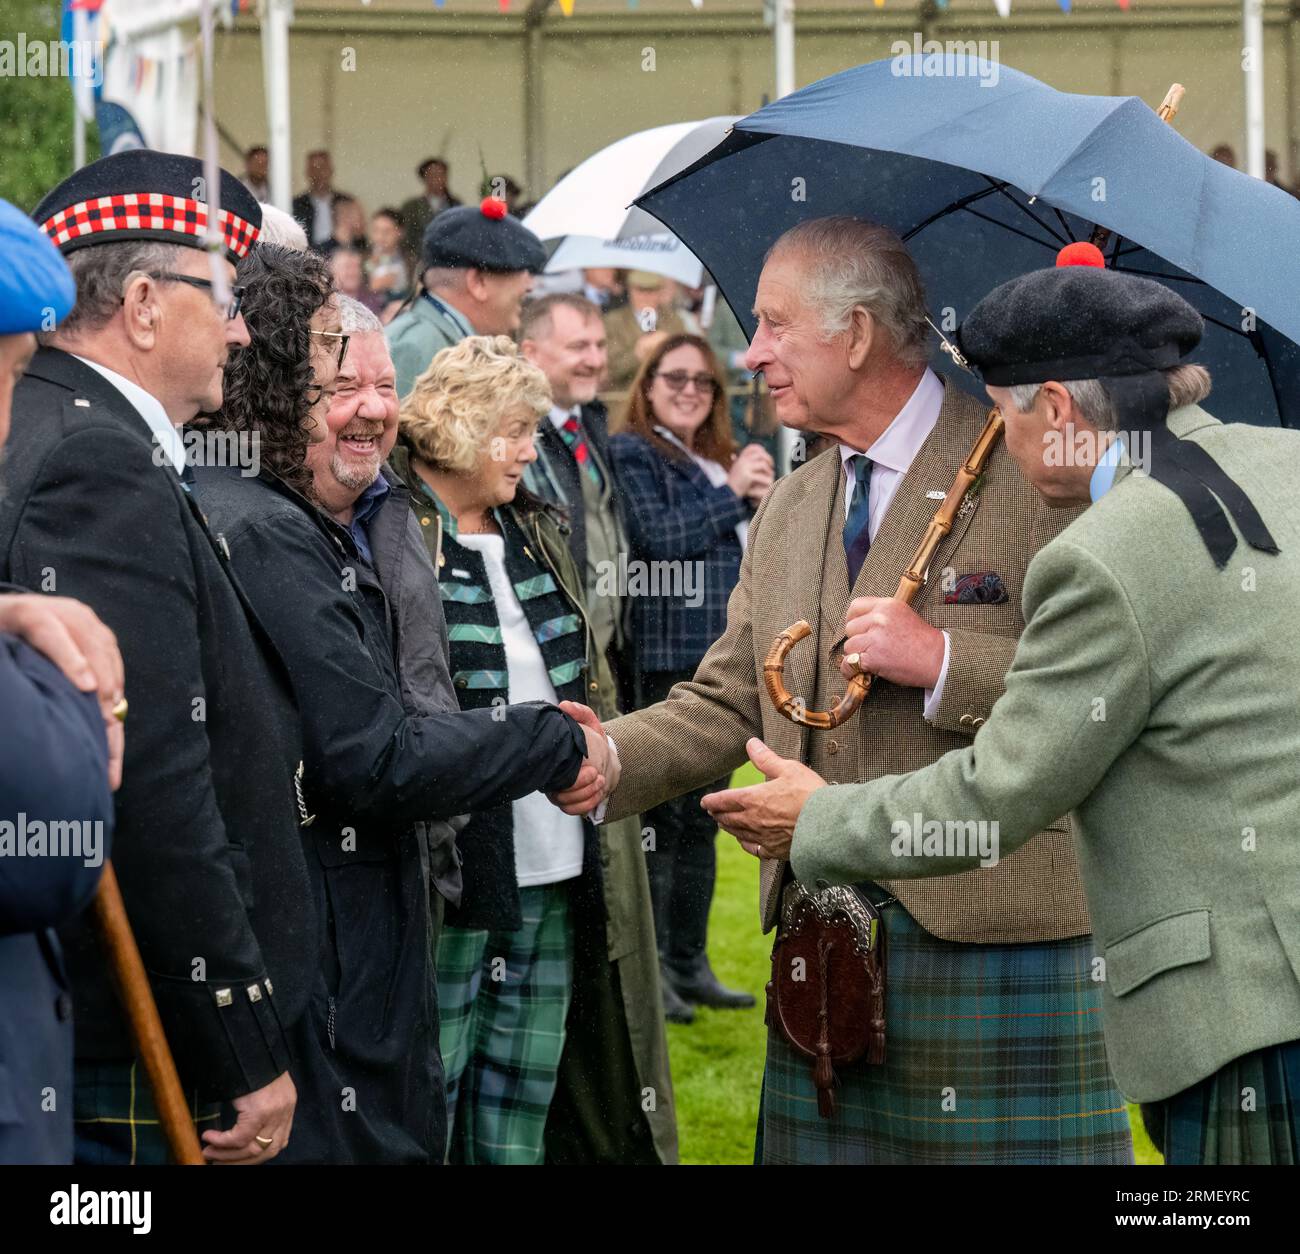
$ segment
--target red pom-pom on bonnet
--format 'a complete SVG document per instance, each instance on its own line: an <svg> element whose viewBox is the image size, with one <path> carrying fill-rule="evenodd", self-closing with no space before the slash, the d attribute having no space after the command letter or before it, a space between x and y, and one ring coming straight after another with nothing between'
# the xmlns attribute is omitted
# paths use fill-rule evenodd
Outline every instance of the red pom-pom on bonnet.
<svg viewBox="0 0 1300 1254"><path fill-rule="evenodd" d="M1073 266L1078 265L1105 268L1104 255L1096 245L1086 241L1077 241L1069 244L1059 250L1055 263L1057 267Z"/></svg>

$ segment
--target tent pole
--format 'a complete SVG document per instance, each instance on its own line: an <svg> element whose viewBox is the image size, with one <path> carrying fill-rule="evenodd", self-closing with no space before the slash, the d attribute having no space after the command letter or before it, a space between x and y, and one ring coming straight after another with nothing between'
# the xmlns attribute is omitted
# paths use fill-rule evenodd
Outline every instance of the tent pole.
<svg viewBox="0 0 1300 1254"><path fill-rule="evenodd" d="M1246 172L1261 179L1265 176L1263 4L1261 0L1243 0L1243 31L1246 138Z"/></svg>
<svg viewBox="0 0 1300 1254"><path fill-rule="evenodd" d="M775 99L792 93L795 89L795 37L794 20L795 0L775 0L774 42L775 64Z"/></svg>
<svg viewBox="0 0 1300 1254"><path fill-rule="evenodd" d="M262 0L261 20L262 30L261 39L268 137L270 198L273 205L287 212L292 208L291 174L288 33L293 14L291 0Z"/></svg>

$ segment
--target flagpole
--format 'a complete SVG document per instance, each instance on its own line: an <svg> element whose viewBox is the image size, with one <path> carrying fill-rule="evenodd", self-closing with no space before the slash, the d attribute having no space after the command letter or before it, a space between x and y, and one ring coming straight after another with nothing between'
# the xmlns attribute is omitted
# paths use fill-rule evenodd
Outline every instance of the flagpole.
<svg viewBox="0 0 1300 1254"><path fill-rule="evenodd" d="M89 24L86 12L75 8L72 13L74 46L77 50L73 64L76 68L72 86L74 122L73 135L73 151L74 169L79 169L86 164L86 134L85 130L86 94L89 89L93 101L93 87L88 78L92 63L90 58L82 61L83 51L87 46Z"/></svg>

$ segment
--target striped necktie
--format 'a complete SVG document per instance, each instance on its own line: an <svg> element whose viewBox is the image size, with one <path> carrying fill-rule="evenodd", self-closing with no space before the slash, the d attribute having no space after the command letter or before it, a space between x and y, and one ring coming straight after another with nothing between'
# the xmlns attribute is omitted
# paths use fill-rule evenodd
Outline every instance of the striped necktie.
<svg viewBox="0 0 1300 1254"><path fill-rule="evenodd" d="M572 452L577 463L598 489L603 488L603 479L600 471L591 456L577 416L569 415L560 429L562 437Z"/></svg>
<svg viewBox="0 0 1300 1254"><path fill-rule="evenodd" d="M843 534L850 588L853 586L870 546L869 526L870 516L870 501L869 490L873 462L863 454L855 454L852 459L854 477L849 511L844 525Z"/></svg>

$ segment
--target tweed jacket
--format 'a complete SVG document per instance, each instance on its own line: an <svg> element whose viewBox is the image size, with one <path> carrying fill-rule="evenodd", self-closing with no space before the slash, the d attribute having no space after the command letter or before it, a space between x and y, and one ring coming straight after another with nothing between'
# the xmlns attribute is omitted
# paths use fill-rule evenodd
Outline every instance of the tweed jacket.
<svg viewBox="0 0 1300 1254"><path fill-rule="evenodd" d="M879 681L854 719L828 732L800 728L777 713L763 689L763 662L775 636L800 617L809 621L814 634L787 657L786 687L823 709L843 694L844 682L829 653L842 636L846 606L854 596L892 596L939 503L927 494L946 491L986 421L986 408L948 383L937 423L902 479L850 592L843 546L843 471L834 446L776 484L752 522L739 583L729 602L726 631L708 652L691 682L679 684L665 702L615 721L607 727L620 752L624 775L608 806L610 817L641 810L728 773L746 760L745 740L758 734L778 755L804 761L837 785L925 766L950 749L966 745L1000 695L1023 623L1019 601L1025 570L1033 554L1078 512L1047 509L1000 443L989 458L978 493L936 553L928 581L913 604L924 620L950 633L949 668L933 724L923 719L924 692ZM1044 836L989 871L887 886L927 931L948 940L991 943L1044 941L1086 934L1090 930L1066 818L1051 815ZM989 572L1000 576L1009 598L1002 603L946 603L945 593L961 576ZM764 931L774 926L786 863L766 859L762 864L760 914Z"/></svg>
<svg viewBox="0 0 1300 1254"><path fill-rule="evenodd" d="M441 349L452 346L475 332L472 325L464 315L427 293L420 293L406 310L398 314L384 330L395 368L397 395L404 398Z"/></svg>
<svg viewBox="0 0 1300 1254"><path fill-rule="evenodd" d="M1295 779L1300 753L1300 521L1293 487L1300 432L1217 423L1194 405L1169 416L1169 428L1205 448L1252 499L1282 552L1269 556L1241 543L1223 571L1216 569L1180 499L1150 477L1120 470L1113 488L1035 557L1025 580L1026 626L1001 702L972 744L920 771L853 788L820 789L807 801L793 837L793 864L801 877L836 883L868 876L943 874L970 864L958 858L915 856L908 840L891 853L891 824L918 814L998 822L1002 854L1040 844L1030 837L1051 814L1073 809L1081 867L1100 951L1107 1053L1118 1084L1133 1101L1157 1101L1188 1088L1243 1054L1300 1038L1300 802Z"/></svg>
<svg viewBox="0 0 1300 1254"><path fill-rule="evenodd" d="M739 577L742 553L735 525L752 517L753 507L725 485L716 487L690 458L669 459L639 434L620 433L610 439L610 449L627 520L632 555L647 576L658 572L659 582L639 589L630 566L626 597L632 604L633 641L638 673L688 670L696 666L727 625L727 600Z"/></svg>

